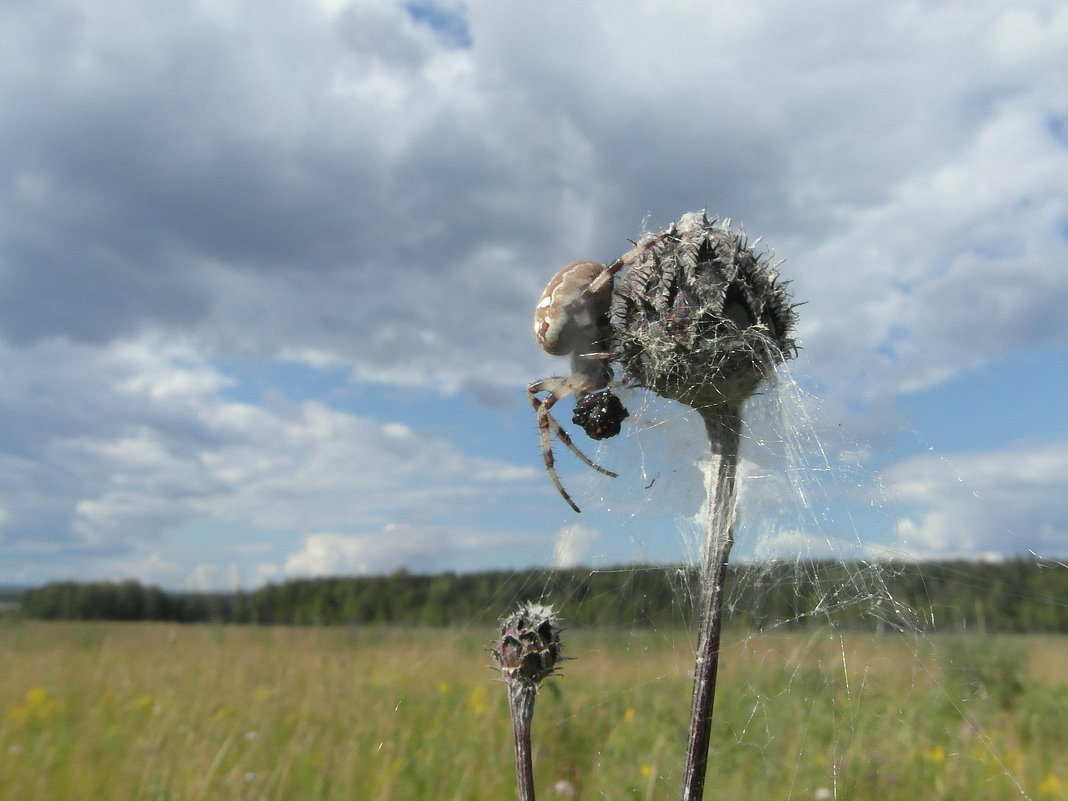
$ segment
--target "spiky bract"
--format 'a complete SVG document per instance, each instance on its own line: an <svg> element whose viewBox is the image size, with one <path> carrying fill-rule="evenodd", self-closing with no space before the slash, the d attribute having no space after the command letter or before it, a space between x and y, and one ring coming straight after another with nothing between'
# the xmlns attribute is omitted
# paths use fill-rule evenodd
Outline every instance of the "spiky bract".
<svg viewBox="0 0 1068 801"><path fill-rule="evenodd" d="M772 265L749 245L744 234L701 213L688 213L659 234L646 234L627 258L632 260L616 280L611 319L624 378L662 395L703 411L738 407L777 365L796 354L796 344L790 336L796 317L782 281Z"/></svg>
<svg viewBox="0 0 1068 801"><path fill-rule="evenodd" d="M563 660L560 623L551 606L526 601L513 613L501 620L501 633L492 650L506 681L533 688L557 670Z"/></svg>

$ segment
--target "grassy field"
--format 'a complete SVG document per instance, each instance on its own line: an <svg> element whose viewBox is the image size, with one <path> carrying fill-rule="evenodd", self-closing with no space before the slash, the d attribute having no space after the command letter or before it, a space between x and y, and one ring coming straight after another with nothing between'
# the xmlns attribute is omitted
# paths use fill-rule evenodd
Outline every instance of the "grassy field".
<svg viewBox="0 0 1068 801"><path fill-rule="evenodd" d="M3 801L263 799L392 801L514 798L514 778L504 686L495 680L486 648L492 631L266 628L115 624L53 624L10 621L0 624L0 797ZM730 636L723 655L708 799L742 799L1068 799L1068 639L1049 637L982 639L848 635L824 632ZM689 699L690 641L685 633L571 630L565 634L572 663L540 693L535 723L536 768L541 799L669 799L677 797Z"/></svg>

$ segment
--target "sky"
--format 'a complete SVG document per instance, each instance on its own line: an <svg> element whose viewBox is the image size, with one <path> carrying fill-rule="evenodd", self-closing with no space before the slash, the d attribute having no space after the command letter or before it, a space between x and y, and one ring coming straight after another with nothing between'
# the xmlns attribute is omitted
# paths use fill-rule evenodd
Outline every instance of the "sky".
<svg viewBox="0 0 1068 801"><path fill-rule="evenodd" d="M690 414L632 388L620 391L632 412L625 435L586 450L621 476L608 480L559 452L562 479L585 511L574 515L546 478L525 384L567 370L566 360L541 353L531 335L531 311L550 275L573 260L613 261L646 229L656 231L690 210L730 218L778 259L798 308L800 353L747 411L739 558L792 558L803 554L911 558L1068 557L1068 6L1056 0L857 2L569 2L205 1L96 3L16 0L0 6L0 585L129 577L175 589L231 589L311 575L454 571L692 559L702 486L700 435Z"/></svg>

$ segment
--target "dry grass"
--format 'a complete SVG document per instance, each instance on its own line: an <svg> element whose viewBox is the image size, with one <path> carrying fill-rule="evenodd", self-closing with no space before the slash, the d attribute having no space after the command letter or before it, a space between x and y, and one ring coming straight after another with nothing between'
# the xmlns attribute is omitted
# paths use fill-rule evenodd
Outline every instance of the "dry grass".
<svg viewBox="0 0 1068 801"><path fill-rule="evenodd" d="M514 796L505 692L488 667L490 631L278 628L16 623L0 625L0 799L125 801L219 799L506 799ZM835 634L824 632L729 637L722 665L709 791L715 798L812 799L824 788L844 799L1068 799L1068 640L1048 636L967 642ZM565 798L551 789L566 780L579 799L647 799L676 797L686 728L692 643L687 632L568 631L568 654L579 657L543 690L535 721L535 757L541 798Z"/></svg>

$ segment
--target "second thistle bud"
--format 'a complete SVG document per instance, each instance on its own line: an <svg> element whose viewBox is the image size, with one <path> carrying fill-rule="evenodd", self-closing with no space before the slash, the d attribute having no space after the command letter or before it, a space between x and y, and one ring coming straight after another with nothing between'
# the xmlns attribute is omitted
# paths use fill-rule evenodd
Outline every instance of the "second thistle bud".
<svg viewBox="0 0 1068 801"><path fill-rule="evenodd" d="M493 647L492 652L506 681L514 740L518 794L520 801L535 801L531 740L531 729L538 687L542 680L554 674L562 660L559 622L551 606L527 602L500 621L500 635Z"/></svg>
<svg viewBox="0 0 1068 801"><path fill-rule="evenodd" d="M513 613L501 620L501 631L492 651L503 675L511 683L518 683L528 687L534 687L557 670L563 659L559 620L550 606L528 602L523 604Z"/></svg>

